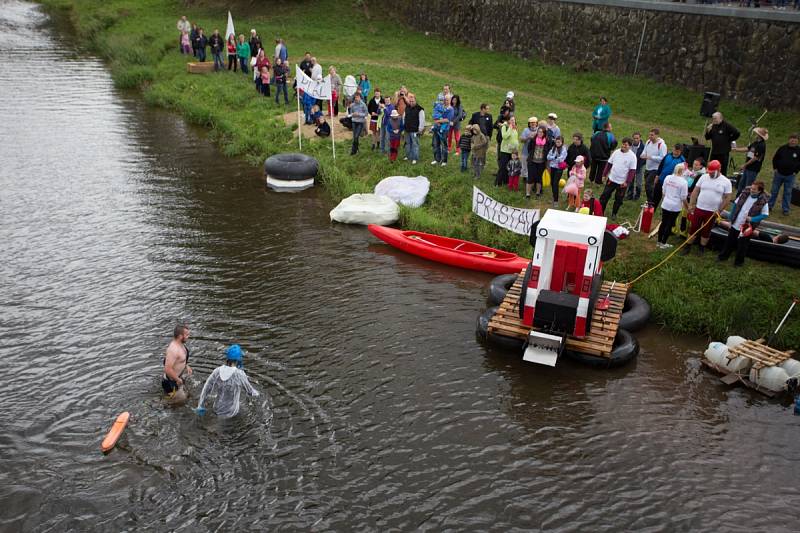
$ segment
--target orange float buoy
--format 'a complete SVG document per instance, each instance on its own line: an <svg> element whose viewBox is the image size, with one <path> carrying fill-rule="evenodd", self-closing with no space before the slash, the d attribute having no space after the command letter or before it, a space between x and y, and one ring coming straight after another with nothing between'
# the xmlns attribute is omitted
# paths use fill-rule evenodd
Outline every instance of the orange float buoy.
<svg viewBox="0 0 800 533"><path fill-rule="evenodd" d="M130 413L126 411L120 414L116 419L114 423L104 439L103 440L100 447L102 452L106 453L113 449L123 432L129 421Z"/></svg>

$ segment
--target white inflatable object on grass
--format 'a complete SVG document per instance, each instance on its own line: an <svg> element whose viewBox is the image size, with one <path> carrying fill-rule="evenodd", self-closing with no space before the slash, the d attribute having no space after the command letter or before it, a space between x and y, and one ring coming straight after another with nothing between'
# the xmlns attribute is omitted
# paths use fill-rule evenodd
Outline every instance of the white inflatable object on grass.
<svg viewBox="0 0 800 533"><path fill-rule="evenodd" d="M423 204L430 189L430 182L426 177L422 176L413 177L401 176L390 176L380 181L375 188L375 193L379 195L384 195L405 206L414 208L419 207Z"/></svg>
<svg viewBox="0 0 800 533"><path fill-rule="evenodd" d="M394 223L399 219L399 209L396 203L390 198L386 196L367 193L368 194L354 194L342 200L329 214L332 221L351 224L367 224L388 225Z"/></svg>
<svg viewBox="0 0 800 533"><path fill-rule="evenodd" d="M348 97L353 97L357 90L357 83L355 79L352 75L346 75L343 85L344 90L344 94Z"/></svg>

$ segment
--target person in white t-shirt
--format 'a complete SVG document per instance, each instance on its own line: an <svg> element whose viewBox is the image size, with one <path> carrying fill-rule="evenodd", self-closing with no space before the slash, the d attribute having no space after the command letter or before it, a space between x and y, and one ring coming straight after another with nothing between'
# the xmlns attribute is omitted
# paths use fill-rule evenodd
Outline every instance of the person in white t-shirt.
<svg viewBox="0 0 800 533"><path fill-rule="evenodd" d="M659 248L670 248L673 246L667 243L668 238L671 233L677 219L681 212L682 208L688 208L688 183L683 175L685 171L685 164L681 163L675 166L672 174L666 177L662 186L663 198L661 202L662 218L659 228L657 246Z"/></svg>
<svg viewBox="0 0 800 533"><path fill-rule="evenodd" d="M689 253L696 233L700 232L700 254L704 252L709 240L712 227L712 220L716 213L725 209L732 191L732 185L729 179L721 173L721 163L717 160L712 160L708 165L706 174L702 175L698 181L692 193L688 211L691 222L690 236L682 253L684 255Z"/></svg>
<svg viewBox="0 0 800 533"><path fill-rule="evenodd" d="M768 202L769 198L764 192L765 184L761 181L755 181L739 195L736 201L732 202L728 218L731 222L727 238L724 246L718 257L718 261L726 261L735 248L736 253L734 263L735 267L742 267L753 231L763 219L767 218L769 214Z"/></svg>
<svg viewBox="0 0 800 533"><path fill-rule="evenodd" d="M617 212L623 203L627 186L632 182L635 177L637 162L636 156L630 149L632 141L629 137L623 138L621 147L612 153L605 167L604 175L607 179L605 187L599 200L605 213L606 211L606 206L612 194L615 195L611 218L612 220L616 219Z"/></svg>

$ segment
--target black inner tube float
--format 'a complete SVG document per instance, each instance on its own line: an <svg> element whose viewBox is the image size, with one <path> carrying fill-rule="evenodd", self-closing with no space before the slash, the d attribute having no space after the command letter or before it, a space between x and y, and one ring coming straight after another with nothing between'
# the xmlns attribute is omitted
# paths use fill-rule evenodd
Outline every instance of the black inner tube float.
<svg viewBox="0 0 800 533"><path fill-rule="evenodd" d="M489 291L488 302L490 306L500 305L504 300L511 287L516 281L518 277L518 274L503 274L492 279L489 286Z"/></svg>
<svg viewBox="0 0 800 533"><path fill-rule="evenodd" d="M264 170L268 187L278 190L302 190L312 186L319 170L319 162L314 158L301 153L282 153L269 157L264 164Z"/></svg>
<svg viewBox="0 0 800 533"><path fill-rule="evenodd" d="M648 302L644 298L630 291L627 295L623 309L623 312L619 322L619 328L632 332L637 331L646 325L650 318L651 312L651 308Z"/></svg>

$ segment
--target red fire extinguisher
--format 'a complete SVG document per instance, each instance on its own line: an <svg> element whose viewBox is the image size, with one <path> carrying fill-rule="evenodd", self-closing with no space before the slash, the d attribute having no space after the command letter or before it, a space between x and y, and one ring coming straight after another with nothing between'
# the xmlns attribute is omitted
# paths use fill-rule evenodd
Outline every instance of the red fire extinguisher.
<svg viewBox="0 0 800 533"><path fill-rule="evenodd" d="M641 232L646 233L650 233L654 212L654 208L648 205L644 205L642 209L641 218L641 224L640 228Z"/></svg>

